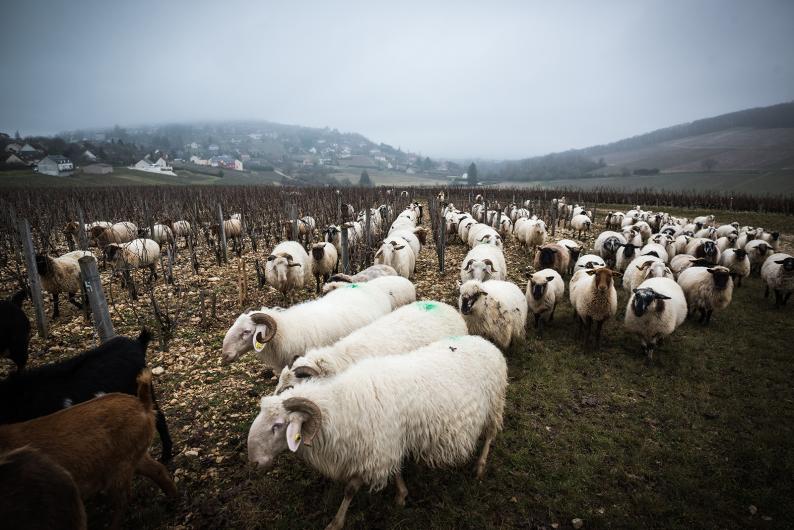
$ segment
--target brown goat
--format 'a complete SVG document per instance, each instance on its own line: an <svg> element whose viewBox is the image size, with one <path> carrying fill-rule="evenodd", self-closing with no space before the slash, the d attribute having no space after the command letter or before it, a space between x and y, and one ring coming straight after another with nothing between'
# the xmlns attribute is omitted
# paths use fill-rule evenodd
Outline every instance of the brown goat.
<svg viewBox="0 0 794 530"><path fill-rule="evenodd" d="M155 432L155 419L151 395L151 372L147 368L138 376L138 397L117 393L108 394L40 418L20 423L0 426L0 450L7 450L29 445L45 454L71 474L84 500L101 491L107 491L113 505L112 527L118 527L125 507L135 472L150 478L170 497L177 497L177 490L165 467L150 457L148 450Z"/></svg>
<svg viewBox="0 0 794 530"><path fill-rule="evenodd" d="M533 266L535 270L539 270L547 268L553 269L562 276L568 273L570 258L569 250L565 247L555 243L539 246L533 259Z"/></svg>
<svg viewBox="0 0 794 530"><path fill-rule="evenodd" d="M69 530L84 530L86 526L86 515L79 491L71 475L61 466L39 451L27 446L7 453L0 455L0 492L0 519L4 527L21 530L28 529L57 528Z"/></svg>

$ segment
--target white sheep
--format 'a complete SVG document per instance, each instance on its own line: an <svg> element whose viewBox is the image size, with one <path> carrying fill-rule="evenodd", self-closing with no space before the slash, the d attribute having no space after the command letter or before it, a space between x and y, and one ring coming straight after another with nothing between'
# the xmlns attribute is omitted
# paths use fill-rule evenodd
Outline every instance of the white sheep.
<svg viewBox="0 0 794 530"><path fill-rule="evenodd" d="M776 231L768 232L764 231L759 238L768 242L772 250L776 252L778 250L779 244L780 233Z"/></svg>
<svg viewBox="0 0 794 530"><path fill-rule="evenodd" d="M346 288L337 289L320 298L294 305L286 309L273 309L264 307L259 310L250 310L240 315L226 333L223 341L222 356L224 364L232 362L248 351L254 350L262 362L278 373L296 357L304 354L310 349L331 344L355 330L390 312L392 304L387 294L377 288L371 288L366 284L351 284Z"/></svg>
<svg viewBox="0 0 794 530"><path fill-rule="evenodd" d="M708 215L706 216L701 216L693 218L693 223L702 227L708 227L713 225L715 219L715 215Z"/></svg>
<svg viewBox="0 0 794 530"><path fill-rule="evenodd" d="M741 249L735 249L731 248L726 250L721 255L719 265L723 266L728 268L734 281L735 287L740 287L742 283L742 279L749 276L751 268L751 264L748 256L745 250Z"/></svg>
<svg viewBox="0 0 794 530"><path fill-rule="evenodd" d="M78 261L81 257L86 256L94 257L92 253L88 251L76 250L55 258L44 254L36 255L36 267L41 283L42 289L52 294L53 300L53 318L59 318L59 296L62 292L67 294L69 302L81 310L83 306L75 298L75 294L82 291L80 267Z"/></svg>
<svg viewBox="0 0 794 530"><path fill-rule="evenodd" d="M729 234L731 235L719 237L716 241L717 247L721 253L724 252L728 249L736 248L736 241L738 237L736 234Z"/></svg>
<svg viewBox="0 0 794 530"><path fill-rule="evenodd" d="M530 276L527 284L525 296L527 301L528 311L534 314L535 326L539 338L542 337L544 322L549 322L553 321L554 313L557 305L562 299L564 292L564 283L562 278L558 272L552 269L544 269L535 273Z"/></svg>
<svg viewBox="0 0 794 530"><path fill-rule="evenodd" d="M267 283L279 291L285 298L297 289L301 289L310 282L312 275L312 262L301 243L294 241L283 241L276 246L268 257L265 268L265 278Z"/></svg>
<svg viewBox="0 0 794 530"><path fill-rule="evenodd" d="M682 272L687 269L694 266L697 267L708 267L712 265L710 262L702 258L696 258L693 256L686 254L678 254L671 259L670 268L676 280Z"/></svg>
<svg viewBox="0 0 794 530"><path fill-rule="evenodd" d="M702 258L715 265L719 262L720 252L715 241L707 238L693 238L689 240L683 253L691 255L697 258Z"/></svg>
<svg viewBox="0 0 794 530"><path fill-rule="evenodd" d="M574 316L577 321L579 336L583 327L585 328L584 343L586 349L588 348L592 324L596 322L595 337L595 346L596 350L600 349L600 343L603 324L615 315L617 310L617 295L612 277L621 275L606 267L600 267L593 269L584 269L574 274L569 283L569 297L574 310Z"/></svg>
<svg viewBox="0 0 794 530"><path fill-rule="evenodd" d="M366 286L369 288L378 290L388 297L393 309L395 309L412 302L416 301L416 287L410 280L398 275L384 275L360 284L356 283L330 282L326 287L332 286L325 292L327 293L340 288L355 288L359 286Z"/></svg>
<svg viewBox="0 0 794 530"><path fill-rule="evenodd" d="M101 224L90 229L90 239L89 243L93 246L97 246L102 250L109 244L115 243L118 244L130 242L138 237L138 228L134 223L128 222L121 222L113 224L110 228L105 228Z"/></svg>
<svg viewBox="0 0 794 530"><path fill-rule="evenodd" d="M480 281L486 281L491 279L500 280L505 280L507 277L507 268L505 258L501 249L492 245L476 245L467 254L461 264L460 274L461 282L465 282L472 279Z"/></svg>
<svg viewBox="0 0 794 530"><path fill-rule="evenodd" d="M150 272L150 280L157 277L156 269L160 256L160 246L153 240L140 238L129 242L121 244L112 243L105 247L105 255L108 261L113 267L116 273L133 269L144 268L149 268Z"/></svg>
<svg viewBox="0 0 794 530"><path fill-rule="evenodd" d="M760 239L755 239L750 241L743 247L747 254L751 264L751 270L760 271L760 268L767 258L772 249L767 241Z"/></svg>
<svg viewBox="0 0 794 530"><path fill-rule="evenodd" d="M601 257L594 254L587 254L578 258L574 266L573 271L574 273L579 270L586 269L590 269L598 267L602 267L607 266L605 260Z"/></svg>
<svg viewBox="0 0 794 530"><path fill-rule="evenodd" d="M637 246L632 243L628 243L621 245L616 254L615 263L615 270L618 272L624 273L629 265L639 254L640 247Z"/></svg>
<svg viewBox="0 0 794 530"><path fill-rule="evenodd" d="M627 305L625 319L625 326L627 330L639 336L648 360L652 360L654 350L661 340L672 334L674 330L684 322L687 316L687 303L683 290L674 280L667 278L649 278L634 289Z"/></svg>
<svg viewBox="0 0 794 530"><path fill-rule="evenodd" d="M578 260L582 251L586 247L583 243L569 239L561 239L556 244L566 249L569 255L568 268L567 273L572 276L575 264Z"/></svg>
<svg viewBox="0 0 794 530"><path fill-rule="evenodd" d="M329 282L342 284L357 283L362 283L384 276L397 276L397 272L391 266L380 264L375 264L353 275L349 275L342 273L335 274L329 278ZM331 289L325 289L329 286L327 283L323 288L324 293Z"/></svg>
<svg viewBox="0 0 794 530"><path fill-rule="evenodd" d="M779 307L786 304L791 295L794 290L794 257L788 254L782 253L774 253L764 263L761 269L761 278L766 283L765 294L765 298L769 296L770 290L774 291L775 295L775 306Z"/></svg>
<svg viewBox="0 0 794 530"><path fill-rule="evenodd" d="M588 233L592 224L592 220L586 215L582 214L578 214L573 216L570 222L570 227L578 233L577 237L581 238L583 232Z"/></svg>
<svg viewBox="0 0 794 530"><path fill-rule="evenodd" d="M402 238L389 236L383 243L374 256L375 263L388 265L394 268L399 275L409 279L413 278L416 261L416 256L406 241Z"/></svg>
<svg viewBox="0 0 794 530"><path fill-rule="evenodd" d="M710 323L712 314L715 309L723 309L729 305L732 299L733 283L728 268L720 266L712 267L691 267L681 272L677 281L682 288L686 296L689 312L693 314L697 311L701 312L700 322L706 325Z"/></svg>
<svg viewBox="0 0 794 530"><path fill-rule="evenodd" d="M458 466L470 459L482 437L484 444L476 465L477 477L482 479L491 443L501 429L507 382L506 360L496 347L479 337L462 336L442 340L407 354L365 359L334 377L306 382L276 396L264 397L260 404L260 412L251 427L248 438L248 459L266 469L272 466L277 455L288 448L329 479L346 482L345 496L329 528L336 530L343 528L348 506L362 484L373 490L383 489L392 478L397 486L397 503L403 505L408 493L400 471L409 458L432 467Z"/></svg>
<svg viewBox="0 0 794 530"><path fill-rule="evenodd" d="M653 256L657 257L666 263L669 263L670 259L669 255L665 246L658 243L650 242L644 245L640 251L640 255Z"/></svg>
<svg viewBox="0 0 794 530"><path fill-rule="evenodd" d="M647 279L654 277L665 277L674 279L673 271L660 259L654 256L637 256L627 267L623 279L623 288L629 293Z"/></svg>
<svg viewBox="0 0 794 530"><path fill-rule="evenodd" d="M521 245L533 249L546 243L547 229L545 224L542 220L521 218L516 221L514 231L514 235Z"/></svg>
<svg viewBox="0 0 794 530"><path fill-rule="evenodd" d="M612 231L604 231L598 235L594 243L594 253L600 256L608 263L612 266L615 266L617 253L620 248L628 243L628 242L624 235L620 233Z"/></svg>
<svg viewBox="0 0 794 530"><path fill-rule="evenodd" d="M170 227L172 231L175 243L180 238L185 238L185 245L188 246L188 239L192 234L192 230L191 226L189 222L185 220L179 220L174 222L167 220L162 223L163 224Z"/></svg>
<svg viewBox="0 0 794 530"><path fill-rule="evenodd" d="M474 280L470 280L460 285L459 308L465 319L470 333L481 335L492 340L501 348L506 349L518 339L524 339L527 313L527 302L524 294L515 284L506 281L492 280L481 282Z"/></svg>
<svg viewBox="0 0 794 530"><path fill-rule="evenodd" d="M311 270L316 282L316 292L320 293L322 278L322 283L326 283L337 266L338 258L336 248L330 242L321 242L313 245L311 251Z"/></svg>
<svg viewBox="0 0 794 530"><path fill-rule="evenodd" d="M404 240L409 246L413 252L416 258L418 258L425 238L425 229L421 227L410 230L396 230L389 233L388 238L389 239L399 238Z"/></svg>
<svg viewBox="0 0 794 530"><path fill-rule="evenodd" d="M468 238L467 243L470 248L479 244L490 244L502 248L503 246L503 242L501 237L496 230L486 224L478 223L473 226L468 232Z"/></svg>
<svg viewBox="0 0 794 530"><path fill-rule="evenodd" d="M450 336L468 335L466 323L456 308L438 301L418 301L402 307L353 332L332 345L310 350L303 356L297 359L290 365L283 368L274 393L278 394L290 387L306 382L309 378L330 377L341 372L362 359L370 357L403 354Z"/></svg>
<svg viewBox="0 0 794 530"><path fill-rule="evenodd" d="M154 231L152 236L152 228L148 228L142 229L139 233L141 237L146 237L153 240L158 243L161 247L166 244L173 244L175 240L173 232L169 226L165 224L156 224L152 227Z"/></svg>

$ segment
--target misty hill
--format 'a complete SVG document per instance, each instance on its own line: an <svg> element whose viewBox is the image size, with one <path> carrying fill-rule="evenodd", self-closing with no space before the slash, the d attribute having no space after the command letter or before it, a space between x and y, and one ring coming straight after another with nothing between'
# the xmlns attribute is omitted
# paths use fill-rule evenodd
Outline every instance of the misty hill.
<svg viewBox="0 0 794 530"><path fill-rule="evenodd" d="M494 165L488 168L490 179L512 181L569 179L600 176L702 171L706 169L722 171L771 170L794 170L794 101L771 106L744 110L673 126L607 144Z"/></svg>

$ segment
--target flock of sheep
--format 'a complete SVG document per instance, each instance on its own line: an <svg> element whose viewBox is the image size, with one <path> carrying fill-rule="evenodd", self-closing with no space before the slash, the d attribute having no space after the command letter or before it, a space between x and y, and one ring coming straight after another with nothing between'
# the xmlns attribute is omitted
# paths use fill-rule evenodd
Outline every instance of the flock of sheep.
<svg viewBox="0 0 794 530"><path fill-rule="evenodd" d="M592 237L592 250L576 238L550 242L545 222L530 214L530 202L489 211L479 197L467 213L446 202L442 212L447 231L470 248L461 263L457 308L436 300L418 300L413 278L425 235L422 206L413 202L395 217L388 204L365 212L345 211L348 222L321 230L324 241L312 244L317 225L309 215L299 220L299 241L279 242L267 257L265 280L288 300L314 280L319 297L283 308L264 308L242 312L225 334L221 362L230 363L252 351L279 379L272 395L264 397L248 435L248 458L263 468L270 468L279 454L289 449L326 477L347 483L343 500L329 528L342 528L350 501L362 485L377 491L394 482L401 506L409 493L400 471L408 459L434 467L460 466L479 452L475 468L478 479L483 476L491 444L502 427L508 370L503 352L524 341L530 313L539 338L565 296L567 276L569 298L586 349L599 347L603 325L617 314L617 278L630 296L625 315L625 328L639 337L647 356L692 313L707 325L714 311L726 308L742 278L758 272L779 306L785 304L794 289L794 256L778 252L779 234L736 223L717 226L713 215L686 219L640 209L606 214L606 231L592 235L592 213L561 198L552 201L556 219L566 222L577 237ZM0 318L5 322L0 347L19 367L0 387L0 430L0 467L14 471L4 476L21 491L49 491L60 500L28 509L43 521L76 521L69 527L82 528L86 521L80 499L108 489L114 506L114 525L119 523L132 475L136 473L149 477L169 496L177 493L166 468L147 454L156 430L163 443L163 462L173 453L164 413L159 408L144 355L150 336L145 330L137 339L117 337L70 360L31 370L25 368L30 325L22 309L23 293L0 305ZM131 222L66 226L69 237L83 230L114 269L149 268L154 276L161 246L191 235L187 221L168 222L140 231ZM78 306L80 274L77 260L91 252L75 251L59 257L37 256L37 267L44 289L52 295L56 315L60 293ZM343 229L351 245L362 240L366 230L381 242L374 265L352 276L338 273ZM503 246L512 237L533 258L525 289L510 281ZM0 503L0 514L10 521L24 513L25 502ZM242 221L234 215L223 227L236 246L242 233Z"/></svg>

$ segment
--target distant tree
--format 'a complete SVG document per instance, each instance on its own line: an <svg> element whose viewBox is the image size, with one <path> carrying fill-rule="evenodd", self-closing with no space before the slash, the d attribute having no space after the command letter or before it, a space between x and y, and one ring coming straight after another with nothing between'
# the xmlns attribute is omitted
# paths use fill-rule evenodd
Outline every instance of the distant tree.
<svg viewBox="0 0 794 530"><path fill-rule="evenodd" d="M359 182L358 185L362 187L372 187L373 185L372 181L367 171L363 170L360 176Z"/></svg>
<svg viewBox="0 0 794 530"><path fill-rule="evenodd" d="M423 170L427 171L433 168L433 163L429 157L425 157L425 158L422 163L422 166Z"/></svg>
<svg viewBox="0 0 794 530"><path fill-rule="evenodd" d="M221 169L219 169L218 173L218 177L221 178L225 177L224 176L224 171Z"/></svg>
<svg viewBox="0 0 794 530"><path fill-rule="evenodd" d="M706 159L701 162L701 166L706 172L710 172L718 165L718 161L716 159L711 158L707 159Z"/></svg>
<svg viewBox="0 0 794 530"><path fill-rule="evenodd" d="M21 140L21 136L19 130L16 130L15 135L15 139L17 140Z"/></svg>
<svg viewBox="0 0 794 530"><path fill-rule="evenodd" d="M603 157L600 157L598 161L598 167L601 168L605 167L606 165L605 161Z"/></svg>
<svg viewBox="0 0 794 530"><path fill-rule="evenodd" d="M473 161L469 166L467 172L467 180L469 186L476 186L478 182L478 172L476 164Z"/></svg>
<svg viewBox="0 0 794 530"><path fill-rule="evenodd" d="M621 170L621 176L625 176L623 177L629 176L631 175L631 171L630 169L626 167L622 167Z"/></svg>

